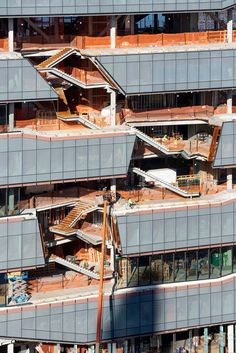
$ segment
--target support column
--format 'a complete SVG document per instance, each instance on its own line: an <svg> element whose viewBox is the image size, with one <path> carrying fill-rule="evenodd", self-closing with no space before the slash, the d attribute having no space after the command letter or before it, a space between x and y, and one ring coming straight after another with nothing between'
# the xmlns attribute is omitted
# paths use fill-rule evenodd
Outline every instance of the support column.
<svg viewBox="0 0 236 353"><path fill-rule="evenodd" d="M233 41L233 24L232 13L232 9L229 9L227 12L227 41L228 43L232 43Z"/></svg>
<svg viewBox="0 0 236 353"><path fill-rule="evenodd" d="M230 91L227 95L227 114L232 114L232 91Z"/></svg>
<svg viewBox="0 0 236 353"><path fill-rule="evenodd" d="M112 128L113 127L117 126L116 125L116 92L113 90L111 90L110 95L110 114L111 120L110 120Z"/></svg>
<svg viewBox="0 0 236 353"><path fill-rule="evenodd" d="M8 18L8 50L9 52L13 52L14 50L14 19L12 18Z"/></svg>
<svg viewBox="0 0 236 353"><path fill-rule="evenodd" d="M124 353L128 353L128 340L124 340L123 345Z"/></svg>
<svg viewBox="0 0 236 353"><path fill-rule="evenodd" d="M108 348L108 353L112 353L112 343L109 343L107 344Z"/></svg>
<svg viewBox="0 0 236 353"><path fill-rule="evenodd" d="M225 340L224 337L224 328L221 324L220 329L220 344L219 351L220 353L224 353Z"/></svg>
<svg viewBox="0 0 236 353"><path fill-rule="evenodd" d="M227 190L232 190L233 186L232 181L232 170L233 169L229 168L227 170Z"/></svg>
<svg viewBox="0 0 236 353"><path fill-rule="evenodd" d="M208 353L208 328L204 328L204 353Z"/></svg>
<svg viewBox="0 0 236 353"><path fill-rule="evenodd" d="M9 103L8 108L8 117L9 131L12 131L14 128L14 109L15 111L14 103Z"/></svg>
<svg viewBox="0 0 236 353"><path fill-rule="evenodd" d="M7 347L7 353L14 353L14 344L12 343L10 344L8 344Z"/></svg>
<svg viewBox="0 0 236 353"><path fill-rule="evenodd" d="M133 338L131 338L130 342L131 340L131 353L135 353L135 339Z"/></svg>
<svg viewBox="0 0 236 353"><path fill-rule="evenodd" d="M116 342L113 342L112 345L112 353L116 353Z"/></svg>
<svg viewBox="0 0 236 353"><path fill-rule="evenodd" d="M130 18L130 34L133 35L135 34L135 26L134 15L131 15Z"/></svg>
<svg viewBox="0 0 236 353"><path fill-rule="evenodd" d="M189 347L191 353L193 349L193 332L190 328L189 333Z"/></svg>
<svg viewBox="0 0 236 353"><path fill-rule="evenodd" d="M88 18L88 32L89 36L92 36L93 34L93 18L94 17L90 16Z"/></svg>
<svg viewBox="0 0 236 353"><path fill-rule="evenodd" d="M59 38L60 33L59 28L59 19L60 18L56 17L54 19L54 31L56 39L58 40Z"/></svg>
<svg viewBox="0 0 236 353"><path fill-rule="evenodd" d="M175 353L176 351L176 333L173 333L173 337L172 348L172 352Z"/></svg>
<svg viewBox="0 0 236 353"><path fill-rule="evenodd" d="M14 190L13 188L9 188L8 191L8 206L7 204L9 214L12 214L13 210L14 212L15 206L14 208L15 204L15 199Z"/></svg>
<svg viewBox="0 0 236 353"><path fill-rule="evenodd" d="M112 48L116 48L116 40L117 24L117 20L115 16L111 16L110 25L110 47Z"/></svg>
<svg viewBox="0 0 236 353"><path fill-rule="evenodd" d="M228 325L227 330L227 336L228 348L227 346L228 350L228 353L234 353L234 325Z"/></svg>
<svg viewBox="0 0 236 353"><path fill-rule="evenodd" d="M218 91L213 91L215 92L212 92L213 98L213 100L212 104L213 106L217 106L218 104Z"/></svg>
<svg viewBox="0 0 236 353"><path fill-rule="evenodd" d="M155 34L158 33L158 14L154 14L153 17L154 15L154 32Z"/></svg>
<svg viewBox="0 0 236 353"><path fill-rule="evenodd" d="M56 353L60 353L60 345L59 342L56 346Z"/></svg>
<svg viewBox="0 0 236 353"><path fill-rule="evenodd" d="M111 181L110 186L110 190L115 193L116 193L116 178L112 178Z"/></svg>

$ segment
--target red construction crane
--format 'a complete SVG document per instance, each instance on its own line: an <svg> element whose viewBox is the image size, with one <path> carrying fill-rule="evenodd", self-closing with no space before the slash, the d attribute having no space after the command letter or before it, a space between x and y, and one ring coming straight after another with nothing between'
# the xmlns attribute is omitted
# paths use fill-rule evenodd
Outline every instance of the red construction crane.
<svg viewBox="0 0 236 353"><path fill-rule="evenodd" d="M100 348L101 330L102 317L103 297L103 283L104 271L105 251L105 247L107 232L107 212L108 200L104 200L103 218L102 239L101 257L100 262L100 270L99 289L98 306L97 317L97 321L96 342L96 348L94 352L99 353Z"/></svg>

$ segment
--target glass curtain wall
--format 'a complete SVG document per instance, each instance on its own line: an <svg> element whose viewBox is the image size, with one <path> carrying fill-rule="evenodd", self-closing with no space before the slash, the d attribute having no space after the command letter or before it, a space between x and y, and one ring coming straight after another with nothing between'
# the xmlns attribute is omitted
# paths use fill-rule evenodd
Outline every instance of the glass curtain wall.
<svg viewBox="0 0 236 353"><path fill-rule="evenodd" d="M158 254L135 257L117 259L118 281L118 288L132 287L145 285L189 281L218 278L227 275L236 271L236 247L229 246L227 247L207 249L202 249L191 251L185 251L172 253Z"/></svg>

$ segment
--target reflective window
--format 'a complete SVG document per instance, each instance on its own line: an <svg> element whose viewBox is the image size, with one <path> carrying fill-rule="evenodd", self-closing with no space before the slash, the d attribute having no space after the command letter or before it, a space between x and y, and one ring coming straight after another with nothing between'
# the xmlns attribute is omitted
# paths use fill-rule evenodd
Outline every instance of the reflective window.
<svg viewBox="0 0 236 353"><path fill-rule="evenodd" d="M174 280L175 282L184 281L186 280L186 276L185 259L185 252L180 252L175 254L174 271Z"/></svg>
<svg viewBox="0 0 236 353"><path fill-rule="evenodd" d="M162 282L162 255L154 255L152 256L151 265L151 279L153 284L160 283Z"/></svg>
<svg viewBox="0 0 236 353"><path fill-rule="evenodd" d="M205 250L199 250L198 253L198 279L205 279L209 278L209 262L208 253L208 249L203 249Z"/></svg>
<svg viewBox="0 0 236 353"><path fill-rule="evenodd" d="M210 276L211 278L215 278L220 277L221 273L221 253L220 248L216 248L218 249L211 249L210 254Z"/></svg>
<svg viewBox="0 0 236 353"><path fill-rule="evenodd" d="M0 189L0 217L11 215L19 214L20 212L20 188L11 188L9 189Z"/></svg>
<svg viewBox="0 0 236 353"><path fill-rule="evenodd" d="M1 128L6 125L7 123L7 118L6 105L0 105L0 126ZM1 129L0 130L1 132Z"/></svg>
<svg viewBox="0 0 236 353"><path fill-rule="evenodd" d="M5 274L0 273L0 307L6 305L6 301L7 289L6 278Z"/></svg>
<svg viewBox="0 0 236 353"><path fill-rule="evenodd" d="M236 247L222 247L224 248L203 249L199 250L161 254L156 254L152 255L128 258L119 258L117 261L117 266L118 278L117 287L119 288L139 286L153 284L190 281L213 278L217 278L236 272Z"/></svg>
<svg viewBox="0 0 236 353"><path fill-rule="evenodd" d="M192 281L197 279L197 252L195 251L190 251L186 253L186 264L187 280Z"/></svg>
<svg viewBox="0 0 236 353"><path fill-rule="evenodd" d="M143 256L139 258L139 285L146 285L150 284L150 257L148 256Z"/></svg>
<svg viewBox="0 0 236 353"><path fill-rule="evenodd" d="M128 287L133 287L138 285L138 258L134 257L136 258L130 258L128 259L127 270L127 281Z"/></svg>
<svg viewBox="0 0 236 353"><path fill-rule="evenodd" d="M125 258L121 259L120 258L117 262L118 281L118 288L122 288L127 287L127 259Z"/></svg>
<svg viewBox="0 0 236 353"><path fill-rule="evenodd" d="M6 199L7 189L0 189L0 217L3 216L5 216L7 212L6 209L7 211Z"/></svg>
<svg viewBox="0 0 236 353"><path fill-rule="evenodd" d="M232 248L230 247L226 247L222 248L222 275L226 275L230 273L232 273Z"/></svg>
<svg viewBox="0 0 236 353"><path fill-rule="evenodd" d="M173 254L164 254L163 257L163 282L173 282Z"/></svg>
<svg viewBox="0 0 236 353"><path fill-rule="evenodd" d="M236 247L233 247L233 272L236 272Z"/></svg>

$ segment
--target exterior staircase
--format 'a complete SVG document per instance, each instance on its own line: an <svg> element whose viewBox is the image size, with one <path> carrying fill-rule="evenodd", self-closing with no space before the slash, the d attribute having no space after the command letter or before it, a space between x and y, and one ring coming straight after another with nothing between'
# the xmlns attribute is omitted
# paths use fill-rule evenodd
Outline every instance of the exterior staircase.
<svg viewBox="0 0 236 353"><path fill-rule="evenodd" d="M54 55L49 58L45 60L36 67L40 70L48 68L56 64L62 60L69 56L74 49L70 48L64 48Z"/></svg>
<svg viewBox="0 0 236 353"><path fill-rule="evenodd" d="M80 201L75 205L75 206L63 220L59 225L54 226L50 227L50 231L53 233L58 234L65 235L69 236L77 233L77 229L72 228L76 223L82 216L94 211L98 209L98 206L87 203Z"/></svg>
<svg viewBox="0 0 236 353"><path fill-rule="evenodd" d="M78 272L94 279L99 280L99 274L90 270L84 268L67 260L64 259L57 256L54 256L49 259L49 262L55 262L63 266L71 269L75 271L76 272Z"/></svg>
<svg viewBox="0 0 236 353"><path fill-rule="evenodd" d="M134 173L143 177L147 177L160 184L167 189L181 196L186 197L198 197L199 195L199 193L191 193L186 191L182 189L177 186L171 184L162 179L157 177L138 168L133 168L132 170Z"/></svg>
<svg viewBox="0 0 236 353"><path fill-rule="evenodd" d="M94 83L89 84L85 83L72 75L69 74L62 71L57 68L53 67L38 67L40 66L36 67L41 71L46 72L48 72L54 75L55 76L62 78L65 81L69 82L69 83L74 85L85 89L98 88L102 88L107 86L109 85L105 82L101 83Z"/></svg>
<svg viewBox="0 0 236 353"><path fill-rule="evenodd" d="M215 127L214 129L212 138L208 157L208 162L212 162L215 155L217 145L218 137L220 133L220 127Z"/></svg>
<svg viewBox="0 0 236 353"><path fill-rule="evenodd" d="M90 121L84 116L80 115L72 115L65 118L65 117L59 114L58 113L58 118L63 121L67 122L70 121L74 121L78 122L91 129L96 130L100 130L101 128L97 125Z"/></svg>
<svg viewBox="0 0 236 353"><path fill-rule="evenodd" d="M192 154L187 153L187 151L183 150L179 150L172 151L167 148L149 136L138 129L134 128L131 129L134 130L136 134L136 136L149 145L153 147L161 152L166 155L175 155L180 154L186 159L192 159L200 155L200 153L196 153Z"/></svg>
<svg viewBox="0 0 236 353"><path fill-rule="evenodd" d="M100 130L101 128L97 125L87 119L85 116L79 115L78 117L78 121L82 124L91 129Z"/></svg>
<svg viewBox="0 0 236 353"><path fill-rule="evenodd" d="M94 279L99 280L100 277L98 273L73 263L60 257L56 256L53 255L49 260L49 262L55 262L74 271L82 274ZM109 275L104 275L104 279L107 279L112 278L112 274L107 274Z"/></svg>

